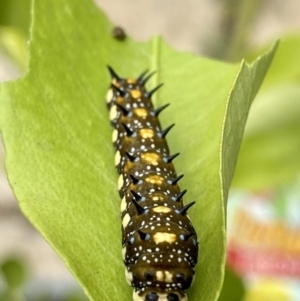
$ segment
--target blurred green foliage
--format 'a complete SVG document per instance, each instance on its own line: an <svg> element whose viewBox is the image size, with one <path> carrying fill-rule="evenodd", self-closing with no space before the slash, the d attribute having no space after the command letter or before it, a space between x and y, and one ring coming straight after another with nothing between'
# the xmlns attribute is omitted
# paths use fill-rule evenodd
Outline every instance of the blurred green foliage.
<svg viewBox="0 0 300 301"><path fill-rule="evenodd" d="M294 35L283 38L280 43L271 66L268 72L264 82L252 106L248 119L233 181L233 186L246 189L255 190L277 187L294 179L299 175L300 171L300 70L300 35ZM252 58L255 57L256 52L248 57Z"/></svg>
<svg viewBox="0 0 300 301"><path fill-rule="evenodd" d="M30 8L31 0L0 0L0 51L4 53L16 63L16 66L20 68L20 71L25 71L26 69L28 57L27 47L27 43L29 35L30 13Z"/></svg>
<svg viewBox="0 0 300 301"><path fill-rule="evenodd" d="M225 272L224 281L223 285L218 301L241 301L244 296L245 292L245 288L241 279L237 274L228 267L226 267Z"/></svg>
<svg viewBox="0 0 300 301"><path fill-rule="evenodd" d="M12 288L16 288L22 286L26 279L26 272L24 264L19 260L13 259L7 259L6 261L2 263L1 268L3 276L5 279L8 286Z"/></svg>
<svg viewBox="0 0 300 301"><path fill-rule="evenodd" d="M34 301L50 301L54 300L53 295L49 287L49 291L42 291L38 289L34 291L30 292L30 294L26 293L26 286L30 280L30 274L28 269L24 260L18 257L9 257L0 262L0 301L27 301L25 300ZM78 286L78 290L74 291L65 292L60 296L55 295L55 301L86 301L88 300Z"/></svg>
<svg viewBox="0 0 300 301"><path fill-rule="evenodd" d="M22 31L25 35L29 36L30 13L31 0L0 0L0 26L5 27L13 27L17 28Z"/></svg>
<svg viewBox="0 0 300 301"><path fill-rule="evenodd" d="M23 301L24 299L22 292L23 287L25 283L27 274L25 265L20 259L14 258L8 258L0 263L0 283L3 283L0 286L0 301Z"/></svg>

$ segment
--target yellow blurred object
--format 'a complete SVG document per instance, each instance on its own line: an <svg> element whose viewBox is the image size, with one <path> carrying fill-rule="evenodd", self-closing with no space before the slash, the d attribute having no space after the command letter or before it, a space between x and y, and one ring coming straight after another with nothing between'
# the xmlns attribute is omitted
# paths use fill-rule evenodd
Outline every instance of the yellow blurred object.
<svg viewBox="0 0 300 301"><path fill-rule="evenodd" d="M281 282L276 280L270 279L263 279L258 281L252 286L250 285L249 289L246 294L243 301L292 301L292 299L287 290L285 285Z"/></svg>
<svg viewBox="0 0 300 301"><path fill-rule="evenodd" d="M22 30L15 27L4 26L0 26L0 50L4 50L19 66L22 70L23 71L25 71L27 67L28 57L27 42L27 38L28 38L24 32Z"/></svg>

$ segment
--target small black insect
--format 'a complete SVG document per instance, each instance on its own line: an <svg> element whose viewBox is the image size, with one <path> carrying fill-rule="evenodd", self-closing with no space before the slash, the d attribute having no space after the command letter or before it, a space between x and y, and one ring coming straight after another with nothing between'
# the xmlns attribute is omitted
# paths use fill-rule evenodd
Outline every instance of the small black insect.
<svg viewBox="0 0 300 301"><path fill-rule="evenodd" d="M114 27L112 31L112 35L115 39L120 40L122 41L126 39L126 34L123 28L116 26L118 27Z"/></svg>
<svg viewBox="0 0 300 301"><path fill-rule="evenodd" d="M183 206L183 197L187 190L181 191L177 183L184 176L176 174L172 161L180 154L171 155L165 138L172 125L163 130L159 124L158 116L168 105L154 109L151 99L152 95L161 85L150 91L146 90L145 85L153 73L146 76L147 72L142 73L137 79L121 79L112 68L108 67L112 80L106 99L111 123L113 127L112 141L116 150L115 157L115 165L119 173L118 185L119 193L122 199L121 204L123 260L126 266L125 273L128 284L134 287L133 301L187 301L186 291L192 284L195 277L195 267L198 255L198 245L196 232L187 215L187 211L195 202Z"/></svg>

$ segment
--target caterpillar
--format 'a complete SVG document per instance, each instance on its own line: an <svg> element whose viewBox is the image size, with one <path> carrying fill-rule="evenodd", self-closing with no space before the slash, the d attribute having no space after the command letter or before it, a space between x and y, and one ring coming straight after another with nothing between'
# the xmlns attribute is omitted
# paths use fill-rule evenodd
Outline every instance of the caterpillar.
<svg viewBox="0 0 300 301"><path fill-rule="evenodd" d="M154 73L143 72L137 79L123 79L108 65L111 78L111 83L106 98L110 121L113 128L112 141L115 148L115 165L119 173L118 186L121 203L122 235L122 254L125 265L125 276L128 284L134 288L133 301L188 301L186 291L193 283L195 276L195 267L198 256L198 244L196 232L186 212L195 202L183 206L183 197L188 190L181 191L177 183L184 175L177 176L172 162L180 153L171 155L165 138L174 124L162 130L157 116L170 104L154 109L151 98L154 93L163 85L161 84L148 92L144 86Z"/></svg>

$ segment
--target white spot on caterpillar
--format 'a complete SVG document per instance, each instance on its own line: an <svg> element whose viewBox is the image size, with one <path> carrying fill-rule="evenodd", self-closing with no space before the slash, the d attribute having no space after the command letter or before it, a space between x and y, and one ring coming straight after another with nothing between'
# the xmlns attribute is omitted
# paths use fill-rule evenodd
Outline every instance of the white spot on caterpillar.
<svg viewBox="0 0 300 301"><path fill-rule="evenodd" d="M109 115L110 120L114 120L117 116L118 112L117 111L117 106L115 105L113 105L110 110Z"/></svg>
<svg viewBox="0 0 300 301"><path fill-rule="evenodd" d="M140 296L138 295L139 291L135 291L134 289L133 294L133 301L144 301L145 300L145 296Z"/></svg>
<svg viewBox="0 0 300 301"><path fill-rule="evenodd" d="M126 254L126 248L125 246L122 250L122 257L125 262Z"/></svg>
<svg viewBox="0 0 300 301"><path fill-rule="evenodd" d="M125 277L127 282L131 287L131 283L133 279L133 277L132 273L127 271L127 269L125 269Z"/></svg>
<svg viewBox="0 0 300 301"><path fill-rule="evenodd" d="M112 141L113 143L117 141L118 136L118 132L115 128L112 133Z"/></svg>
<svg viewBox="0 0 300 301"><path fill-rule="evenodd" d="M123 186L124 182L123 175L120 175L118 179L118 188L120 191Z"/></svg>
<svg viewBox="0 0 300 301"><path fill-rule="evenodd" d="M121 160L121 156L120 151L117 151L115 154L115 166L118 166Z"/></svg>
<svg viewBox="0 0 300 301"><path fill-rule="evenodd" d="M122 221L123 228L125 229L127 226L130 220L130 215L127 213L124 217Z"/></svg>
<svg viewBox="0 0 300 301"><path fill-rule="evenodd" d="M121 212L122 212L126 209L127 205L126 201L126 197L124 196L121 202Z"/></svg>
<svg viewBox="0 0 300 301"><path fill-rule="evenodd" d="M153 237L154 242L157 244L164 242L171 243L175 242L176 238L176 235L172 233L160 232L158 232L154 234Z"/></svg>
<svg viewBox="0 0 300 301"><path fill-rule="evenodd" d="M109 103L110 103L113 97L113 93L112 89L109 89L106 95L106 102Z"/></svg>

